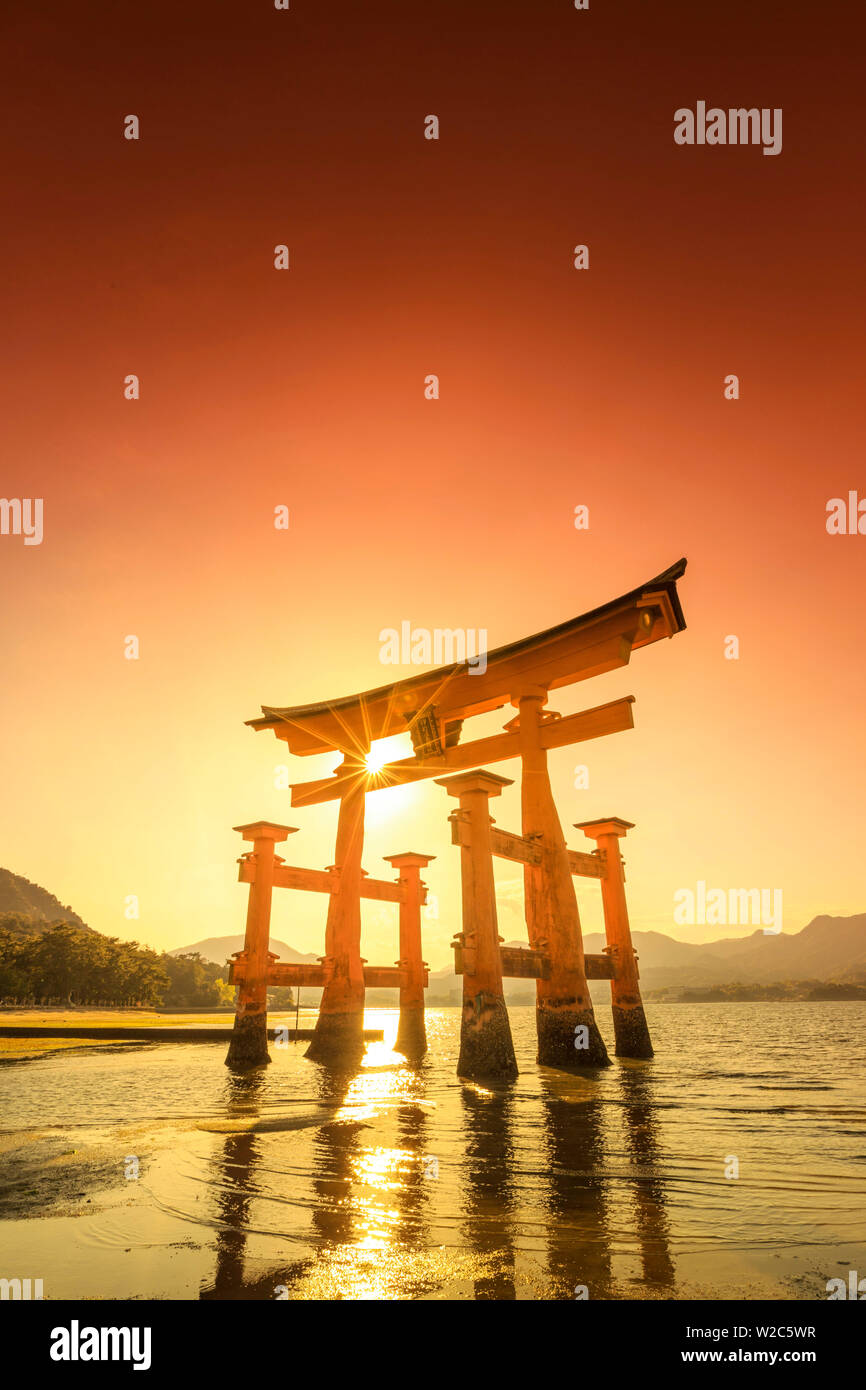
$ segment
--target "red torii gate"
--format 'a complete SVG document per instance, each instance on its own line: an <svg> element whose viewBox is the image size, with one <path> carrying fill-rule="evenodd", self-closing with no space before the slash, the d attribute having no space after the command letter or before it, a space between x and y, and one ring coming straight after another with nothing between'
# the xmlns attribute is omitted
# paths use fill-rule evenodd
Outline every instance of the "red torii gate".
<svg viewBox="0 0 866 1390"><path fill-rule="evenodd" d="M463 929L455 944L464 993L459 1072L469 1075L508 1075L517 1071L501 980L510 972L537 979L538 1061L560 1067L605 1065L610 1061L594 1017L587 978L611 979L617 1054L635 1057L652 1056L628 922L618 841L632 826L616 817L581 823L579 828L598 845L591 855L568 850L553 799L547 768L547 751L633 727L632 695L564 718L545 709L549 691L628 664L632 651L685 629L676 584L687 564L684 560L620 598L547 631L488 653L485 671L462 663L328 703L279 708L266 706L251 727L271 730L298 757L341 750L344 760L330 777L292 786L292 806L339 800L335 864L326 872L285 868L273 848L291 829L262 822L239 828L255 847L241 862L241 880L251 884L246 943L230 976L241 985L229 1063L250 1066L267 1060L265 1015L267 983L301 982L302 967L269 964L267 946L272 886L291 886L329 893L325 949L315 982L324 988L319 1016L307 1057L340 1062L363 1051L364 985L386 980L401 987L401 1033L406 989L406 1043L423 1038L423 984L419 973L421 884L412 874L429 861L429 856L392 856L391 862L403 871L396 885L368 879L361 868L365 795L370 791L432 777L460 802L452 821L453 839L461 846ZM529 952L502 951L498 937L492 863L495 854L523 863ZM360 951L360 901L366 895L401 902L400 965L366 970ZM488 812L488 799L510 783L480 765L517 757L521 760L522 836L495 829ZM600 879L608 944L604 957L585 957L572 875ZM461 744L464 719L509 703L518 711L501 734ZM415 754L371 773L365 759L372 743L409 729Z"/></svg>

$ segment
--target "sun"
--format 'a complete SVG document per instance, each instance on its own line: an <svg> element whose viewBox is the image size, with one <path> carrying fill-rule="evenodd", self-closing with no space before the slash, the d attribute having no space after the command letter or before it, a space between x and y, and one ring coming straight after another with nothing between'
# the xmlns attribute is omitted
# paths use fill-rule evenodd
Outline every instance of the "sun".
<svg viewBox="0 0 866 1390"><path fill-rule="evenodd" d="M395 781L385 770L393 762L412 755L412 748L408 734L401 734L374 741L370 750L364 757L368 780L366 790L374 794L366 797L366 816L368 824L376 825L403 815L414 802L419 789L418 784L411 782L404 784L399 780Z"/></svg>
<svg viewBox="0 0 866 1390"><path fill-rule="evenodd" d="M408 733L401 733L382 739L373 741L370 749L365 756L365 766L370 775L376 775L389 763L412 754L412 746Z"/></svg>
<svg viewBox="0 0 866 1390"><path fill-rule="evenodd" d="M378 773L385 765L388 760L388 754L381 746L372 748L367 752L365 760L367 770L372 774Z"/></svg>

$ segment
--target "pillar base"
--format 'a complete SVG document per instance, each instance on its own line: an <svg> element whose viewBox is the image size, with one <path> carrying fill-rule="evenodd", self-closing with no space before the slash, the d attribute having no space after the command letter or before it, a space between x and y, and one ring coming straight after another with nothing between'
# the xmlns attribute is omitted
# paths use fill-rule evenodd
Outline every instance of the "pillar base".
<svg viewBox="0 0 866 1390"><path fill-rule="evenodd" d="M592 1010L569 1007L551 1008L538 1005L536 1009L536 1021L538 1041L537 1060L539 1064L566 1070L603 1067L611 1064L606 1046L598 1028ZM586 1027L588 1035L586 1047L575 1047L577 1027Z"/></svg>
<svg viewBox="0 0 866 1390"><path fill-rule="evenodd" d="M615 1051L617 1056L638 1059L652 1058L654 1054L649 1031L642 1004L634 1005L627 1008L614 1004L612 1008L614 1031L616 1040Z"/></svg>
<svg viewBox="0 0 866 1390"><path fill-rule="evenodd" d="M461 1026L461 1041L457 1072L461 1077L515 1077L518 1073L507 1009L503 998L479 994L472 1000L464 1002Z"/></svg>
<svg viewBox="0 0 866 1390"><path fill-rule="evenodd" d="M427 1053L427 1043L424 1006L415 1006L401 1007L400 1011L398 1029L394 1050L410 1059L419 1059Z"/></svg>
<svg viewBox="0 0 866 1390"><path fill-rule="evenodd" d="M236 1017L226 1059L224 1064L234 1069L243 1070L269 1064L271 1060L268 1050L267 1023L267 1015L253 1015L244 1017Z"/></svg>
<svg viewBox="0 0 866 1390"><path fill-rule="evenodd" d="M319 1014L316 1024L314 1036L305 1054L306 1058L328 1065L354 1064L363 1056L365 1045L363 1035L365 1015L361 1012Z"/></svg>

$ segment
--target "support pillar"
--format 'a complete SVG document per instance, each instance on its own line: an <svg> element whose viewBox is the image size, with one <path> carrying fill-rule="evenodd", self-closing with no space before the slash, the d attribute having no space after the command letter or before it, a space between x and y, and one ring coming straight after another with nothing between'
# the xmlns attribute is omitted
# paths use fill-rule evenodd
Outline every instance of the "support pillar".
<svg viewBox="0 0 866 1390"><path fill-rule="evenodd" d="M225 1064L238 1070L268 1064L270 1060L267 1042L267 979L269 960L270 915L275 864L284 862L275 852L275 843L285 841L294 828L262 821L234 828L254 847L251 854L255 867L255 877L250 884L243 956L244 970L243 979L238 988L234 1026Z"/></svg>
<svg viewBox="0 0 866 1390"><path fill-rule="evenodd" d="M618 841L634 826L616 817L576 824L587 837L595 840L605 859L606 871L601 883L607 950L614 960L616 975L611 982L612 1006L617 1055L637 1059L653 1057L653 1050L638 983L637 959L633 947L626 903L624 869Z"/></svg>
<svg viewBox="0 0 866 1390"><path fill-rule="evenodd" d="M400 1011L395 1050L410 1058L418 1059L427 1052L424 986L425 964L422 958L421 913L424 886L419 873L435 856L407 853L383 857L399 871L398 881L404 888L406 899L399 904L399 966L405 973L405 981L401 984L399 1000Z"/></svg>
<svg viewBox="0 0 866 1390"><path fill-rule="evenodd" d="M511 698L519 710L518 731L522 767L521 790L523 836L536 842L539 852L539 863L524 865L525 910L530 947L543 950L550 960L550 978L537 980L536 1016L539 1064L563 1069L606 1066L611 1062L596 1022L585 971L583 943L576 895L563 832L553 797L547 765L547 752L541 745L540 734L547 691L538 687L527 687Z"/></svg>
<svg viewBox="0 0 866 1390"><path fill-rule="evenodd" d="M363 874L361 866L364 837L365 794L370 774L365 762L346 757L339 771L346 779L340 801L334 864L339 876L339 891L329 897L325 937L325 963L327 975L314 1035L305 1055L312 1060L328 1063L355 1064L364 1053L363 1032L365 989L361 948L361 902L360 891Z"/></svg>
<svg viewBox="0 0 866 1390"><path fill-rule="evenodd" d="M459 799L463 935L463 1002L458 1076L513 1078L518 1072L503 990L490 831L489 798L500 793L511 781L481 769L436 780L451 795Z"/></svg>

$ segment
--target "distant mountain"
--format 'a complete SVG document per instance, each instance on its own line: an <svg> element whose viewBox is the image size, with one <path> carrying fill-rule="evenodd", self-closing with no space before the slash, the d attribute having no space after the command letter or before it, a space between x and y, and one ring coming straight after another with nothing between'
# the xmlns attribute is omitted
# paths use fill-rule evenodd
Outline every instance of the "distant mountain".
<svg viewBox="0 0 866 1390"><path fill-rule="evenodd" d="M704 988L735 983L746 985L773 984L782 981L841 981L856 983L866 978L866 913L847 917L818 916L797 934L765 935L760 928L748 936L703 943L682 942L657 932L633 932L643 991ZM169 953L176 956L196 951L218 965L244 946L242 935L206 939ZM430 973L427 997L431 1001L459 1002L462 985L450 967ZM523 979L505 981L505 998L512 1004L534 1002L534 982ZM319 957L314 953L300 953L283 941L271 938L270 949L285 961L316 963ZM606 943L602 933L588 933L584 942L587 953L601 953ZM394 1003L394 991L368 991L368 1005ZM593 995L602 1000L609 989L605 982L592 982ZM312 1005L321 993L311 988L303 992L304 999ZM509 946L527 945L525 941L510 941Z"/></svg>
<svg viewBox="0 0 866 1390"><path fill-rule="evenodd" d="M208 961L221 965L235 953L243 949L244 943L244 934L203 939L191 945L171 950L168 954L175 957L195 953L199 954ZM318 963L319 955L312 953L300 953L287 944L272 937L269 942L269 950L277 955L283 960L296 963Z"/></svg>
<svg viewBox="0 0 866 1390"><path fill-rule="evenodd" d="M759 928L748 936L692 945L673 941L657 933L634 933L642 984L645 989L680 987L705 987L724 983L767 984L783 980L833 980L866 970L866 917L866 913L845 917L818 916L798 933L766 935ZM599 934L587 938L587 951L600 951L605 942Z"/></svg>
<svg viewBox="0 0 866 1390"><path fill-rule="evenodd" d="M748 936L695 944L676 940L661 933L633 931L643 991L676 988L706 988L727 983L769 984L781 981L843 981L856 983L866 976L866 913L845 917L818 916L798 933L767 935L759 928ZM446 998L460 987L451 967L430 974L428 997ZM534 987L525 979L505 982L506 999L513 1003L534 999ZM586 953L601 953L607 941L602 933L588 933L583 940ZM608 988L600 982L592 984L594 995ZM508 946L525 946L527 942L513 941Z"/></svg>
<svg viewBox="0 0 866 1390"><path fill-rule="evenodd" d="M0 867L0 917L10 914L28 919L32 930L38 930L42 926L62 920L67 921L86 930L90 930L79 916L69 906L65 906L51 893L21 876ZM14 928L14 923L8 923Z"/></svg>

